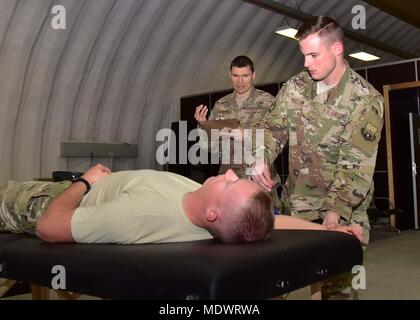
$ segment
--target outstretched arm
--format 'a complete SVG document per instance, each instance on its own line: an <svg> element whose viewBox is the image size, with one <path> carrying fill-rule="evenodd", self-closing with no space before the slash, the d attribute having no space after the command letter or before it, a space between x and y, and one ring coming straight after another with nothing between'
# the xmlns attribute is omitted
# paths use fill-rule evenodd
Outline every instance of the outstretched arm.
<svg viewBox="0 0 420 320"><path fill-rule="evenodd" d="M71 231L71 219L75 210L79 205L86 191L86 187L83 182L73 183L73 184L51 201L46 210L38 221L36 228L36 233L38 237L47 242L74 242ZM82 177L92 185L104 177L110 174L112 172L106 167L98 164L87 171Z"/></svg>
<svg viewBox="0 0 420 320"><path fill-rule="evenodd" d="M348 226L338 226L334 229L329 229L324 225L319 224L315 223L291 216L280 215L275 217L275 229L290 229L311 230L315 230L334 231L343 232L355 236L358 240L362 242L363 238L363 228L356 224Z"/></svg>

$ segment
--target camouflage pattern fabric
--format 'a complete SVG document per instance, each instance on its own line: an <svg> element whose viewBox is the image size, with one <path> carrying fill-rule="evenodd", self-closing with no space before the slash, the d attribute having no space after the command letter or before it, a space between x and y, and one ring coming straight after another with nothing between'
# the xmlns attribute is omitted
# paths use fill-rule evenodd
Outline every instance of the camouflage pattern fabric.
<svg viewBox="0 0 420 320"><path fill-rule="evenodd" d="M359 292L352 288L352 280L355 275L350 272L343 274L332 277L322 282L321 295L322 293L322 300L359 300Z"/></svg>
<svg viewBox="0 0 420 320"><path fill-rule="evenodd" d="M35 234L35 229L37 221L45 210L52 199L71 185L71 181L56 182L58 183L33 181L29 182L15 182L11 181L7 186L0 187L0 231L7 231L15 233L24 233Z"/></svg>
<svg viewBox="0 0 420 320"><path fill-rule="evenodd" d="M274 97L269 93L258 89L252 88L250 96L244 101L242 106L238 106L236 101L234 92L219 99L213 107L209 116L209 120L232 119L239 119L239 128L248 129L253 129L257 128L267 113L274 102ZM232 169L241 178L247 178L245 171L248 166L244 163L240 164L234 163L234 154L242 152L243 147L241 143L235 143L231 141L229 150L230 150L229 163L221 163L219 170L219 174L225 173L228 169ZM270 168L271 175L275 182L280 182L280 178L273 164ZM277 191L273 191L271 195L273 199L273 203L277 208L280 200L277 194ZM222 150L221 145L218 150ZM235 152L235 148L240 150L236 151Z"/></svg>
<svg viewBox="0 0 420 320"><path fill-rule="evenodd" d="M347 65L347 69L337 85L321 94L316 94L317 82L312 80L307 72L303 72L289 80L281 89L274 104L262 124L265 129L265 159L272 163L288 141L289 145L289 176L284 186L282 196L290 214L308 220L323 218L326 211L330 210L340 214L342 224L357 223L361 224L367 232L370 228L366 210L370 203L374 189L372 180L376 161L377 150L383 124L383 98L370 84Z"/></svg>
<svg viewBox="0 0 420 320"><path fill-rule="evenodd" d="M264 91L253 88L252 89L250 96L244 101L242 106L238 106L236 101L234 92L219 99L213 107L209 116L209 120L232 119L239 119L239 128L254 128L259 123L260 123L264 116L269 110L274 101L274 97L270 94ZM245 172L246 164L235 164L233 155L235 150L233 141L231 142L230 151L231 151L230 162L229 164L221 164L219 171L219 175L225 172L229 169L233 169L241 179L246 177ZM222 150L221 146L219 150Z"/></svg>

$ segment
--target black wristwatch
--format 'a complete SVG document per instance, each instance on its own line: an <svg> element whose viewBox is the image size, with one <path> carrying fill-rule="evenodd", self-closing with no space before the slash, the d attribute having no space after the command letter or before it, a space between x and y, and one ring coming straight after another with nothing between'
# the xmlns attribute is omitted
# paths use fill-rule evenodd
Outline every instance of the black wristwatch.
<svg viewBox="0 0 420 320"><path fill-rule="evenodd" d="M85 184L86 188L85 194L86 194L90 191L91 187L90 183L85 179L83 178L78 178L73 180L72 179L72 183L81 182Z"/></svg>

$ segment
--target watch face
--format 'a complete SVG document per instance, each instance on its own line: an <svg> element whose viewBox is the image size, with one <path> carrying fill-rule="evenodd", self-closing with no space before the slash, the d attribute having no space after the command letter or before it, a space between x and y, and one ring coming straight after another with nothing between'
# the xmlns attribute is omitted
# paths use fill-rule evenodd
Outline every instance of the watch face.
<svg viewBox="0 0 420 320"><path fill-rule="evenodd" d="M70 171L55 171L52 173L52 177L54 182L58 182L68 180L73 180L78 178L82 176L84 174L80 172Z"/></svg>

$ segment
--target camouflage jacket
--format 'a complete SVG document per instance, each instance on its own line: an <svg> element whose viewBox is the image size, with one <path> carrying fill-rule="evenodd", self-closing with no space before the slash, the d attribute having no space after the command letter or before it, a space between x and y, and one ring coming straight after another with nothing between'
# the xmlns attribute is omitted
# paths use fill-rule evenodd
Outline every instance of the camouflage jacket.
<svg viewBox="0 0 420 320"><path fill-rule="evenodd" d="M235 118L239 120L239 128L252 128L263 119L264 116L268 111L274 101L274 97L271 94L264 91L252 88L251 94L244 102L242 108L237 105L234 92L225 96L218 100L216 102L209 116L209 120L222 119L231 119Z"/></svg>
<svg viewBox="0 0 420 320"><path fill-rule="evenodd" d="M251 129L255 128L262 120L269 110L274 101L274 97L269 93L258 89L252 88L250 96L243 102L243 106L239 107L236 101L234 92L223 97L216 102L209 116L209 120L224 119L233 119L235 118L239 120L238 128ZM230 151L229 164L226 164L223 159L220 167L219 174L226 172L230 168L234 170L239 177L244 178L246 177L245 171L246 165L244 164L234 164L234 153L235 147L233 142L231 142ZM277 173L272 165L271 172L275 180L279 180Z"/></svg>
<svg viewBox="0 0 420 320"><path fill-rule="evenodd" d="M271 164L288 141L289 143L289 175L284 187L282 196L291 214L310 220L320 218L328 210L336 211L346 222L350 222L354 211L366 211L373 192L373 177L379 140L383 123L383 98L367 81L348 66L339 83L325 92L318 95L316 94L317 82L312 80L307 72L303 72L286 82L277 96L275 102L263 123L265 130L265 156Z"/></svg>

